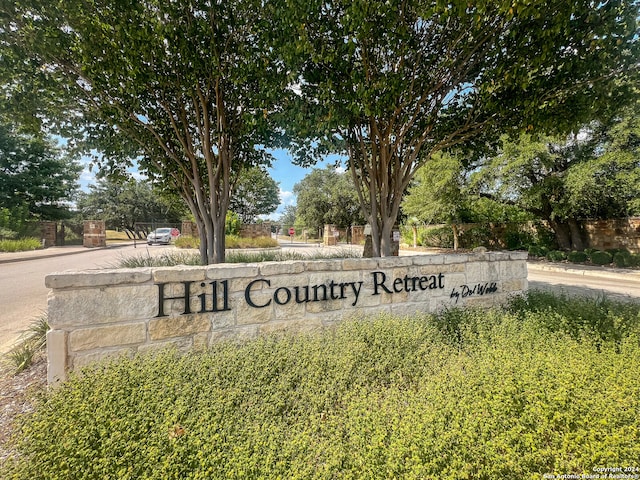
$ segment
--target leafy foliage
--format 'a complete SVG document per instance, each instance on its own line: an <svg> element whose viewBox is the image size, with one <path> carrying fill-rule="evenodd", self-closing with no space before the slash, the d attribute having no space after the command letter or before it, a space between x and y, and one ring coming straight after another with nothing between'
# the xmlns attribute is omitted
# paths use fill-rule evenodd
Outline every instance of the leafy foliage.
<svg viewBox="0 0 640 480"><path fill-rule="evenodd" d="M40 240L36 238L23 238L14 240L8 239L4 240L0 240L0 252L13 252L34 250L42 248L42 244Z"/></svg>
<svg viewBox="0 0 640 480"><path fill-rule="evenodd" d="M272 248L273 244L269 238L247 239L241 239L229 237L228 243L236 249L228 253L228 263L251 263L275 261L306 260L323 259L354 258L361 257L360 253L350 249L331 249L331 251L306 254L293 251L284 251ZM184 265L197 265L201 264L199 255L186 252L171 252L160 255L145 255L129 256L121 258L114 268L158 267ZM253 248L266 248L262 251L243 251L243 249L251 249Z"/></svg>
<svg viewBox="0 0 640 480"><path fill-rule="evenodd" d="M546 254L546 258L550 261L554 262L558 262L563 261L567 259L567 255L565 252L557 250L552 250L554 251L550 251Z"/></svg>
<svg viewBox="0 0 640 480"><path fill-rule="evenodd" d="M276 142L273 126L277 106L286 95L283 85L287 73L271 55L273 50L264 43L270 31L269 8L256 0L171 2L159 1L114 3L110 0L50 2L33 1L10 3L0 18L0 44L3 68L0 72L4 107L26 121L45 118L48 126L66 134L86 149L95 148L102 154L95 159L104 168L121 170L135 158L148 176L179 195L187 204L199 227L203 260L209 263L224 261L224 224L234 177L246 165L269 163L270 157L263 147Z"/></svg>
<svg viewBox="0 0 640 480"><path fill-rule="evenodd" d="M582 127L579 132L566 137L534 136L526 133L516 140L504 138L501 153L483 162L482 167L476 176L484 186L484 190L499 201L514 203L537 218L548 221L554 230L559 246L566 249L582 250L581 234L575 219L593 218L597 219L620 218L638 213L636 206L640 193L640 126L639 119L640 104L633 102L606 121L592 122Z"/></svg>
<svg viewBox="0 0 640 480"><path fill-rule="evenodd" d="M588 253L576 251L572 251L567 254L567 258L570 262L575 263L582 263L589 259Z"/></svg>
<svg viewBox="0 0 640 480"><path fill-rule="evenodd" d="M634 266L635 262L633 256L627 251L625 252L618 252L613 255L612 261L616 267L622 268Z"/></svg>
<svg viewBox="0 0 640 480"><path fill-rule="evenodd" d="M281 14L290 32L297 32L285 50L293 69L301 73L300 91L302 105L294 104L291 125L298 126L303 138L315 136L308 144L344 152L349 158L349 165L363 211L372 227L374 255L390 255L390 233L397 218L402 196L418 169L438 152L460 146L483 153L500 132L546 131L567 131L607 110L630 90L629 84L615 82L617 78L636 75L638 47L637 27L638 7L636 2L588 3L577 1L495 1L469 2L465 0L427 2L415 0L322 1L294 2L298 10L292 14L285 10Z"/></svg>
<svg viewBox="0 0 640 480"><path fill-rule="evenodd" d="M259 215L267 215L273 213L277 208L280 202L278 185L265 170L259 167L253 167L251 168L242 170L233 189L230 201L230 210L238 214L242 222L246 224L254 223Z"/></svg>
<svg viewBox="0 0 640 480"><path fill-rule="evenodd" d="M317 334L270 336L243 343L219 343L206 352L179 355L172 351L131 359L120 359L73 377L60 388L45 395L34 412L22 420L16 440L20 452L1 469L5 478L68 478L81 472L84 477L133 479L174 478L482 478L541 478L545 473L576 474L606 465L633 465L640 455L640 433L635 412L640 408L640 359L638 341L638 306L577 300L534 294L514 302L508 311L448 311L437 317L358 319Z"/></svg>
<svg viewBox="0 0 640 480"><path fill-rule="evenodd" d="M225 236L233 235L237 235L239 233L242 223L239 215L232 211L228 211L226 215L225 224ZM226 238L225 241L226 244Z"/></svg>
<svg viewBox="0 0 640 480"><path fill-rule="evenodd" d="M364 221L358 202L357 196L355 192L353 182L348 173L338 171L334 166L328 166L323 169L314 169L299 182L295 184L293 190L297 197L297 203L295 213L295 225L301 228L306 228L316 232L326 224L333 224L343 228L353 225L362 225Z"/></svg>
<svg viewBox="0 0 640 480"><path fill-rule="evenodd" d="M279 223L285 228L293 227L296 221L297 207L294 205L286 205L283 213L279 219Z"/></svg>
<svg viewBox="0 0 640 480"><path fill-rule="evenodd" d="M18 132L15 127L0 122L0 211L0 225L22 233L24 224L32 220L59 220L70 216L69 203L74 197L78 186L77 182L81 168L74 160L63 155L60 149L51 141Z"/></svg>
<svg viewBox="0 0 640 480"><path fill-rule="evenodd" d="M149 182L144 180L126 179L117 179L106 177L101 179L94 185L89 185L89 192L80 194L77 203L77 210L84 219L96 219L105 220L108 229L124 228L133 229L136 223L178 223L186 213L184 206L172 198L154 189Z"/></svg>
<svg viewBox="0 0 640 480"><path fill-rule="evenodd" d="M48 318L46 314L44 314L31 322L27 330L20 339L18 344L9 351L7 355L9 359L15 368L14 372L17 374L28 368L33 362L36 356L41 354L46 351L46 336L49 329Z"/></svg>
<svg viewBox="0 0 640 480"><path fill-rule="evenodd" d="M596 265L607 265L611 264L613 260L613 256L609 252L601 251L594 251L590 256L591 262Z"/></svg>

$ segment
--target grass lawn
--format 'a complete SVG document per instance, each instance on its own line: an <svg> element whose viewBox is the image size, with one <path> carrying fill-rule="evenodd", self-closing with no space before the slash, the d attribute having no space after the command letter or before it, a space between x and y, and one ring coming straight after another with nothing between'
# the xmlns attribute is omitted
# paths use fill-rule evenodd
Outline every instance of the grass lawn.
<svg viewBox="0 0 640 480"><path fill-rule="evenodd" d="M106 230L106 241L109 243L119 243L129 241L133 242L127 235L124 231ZM145 240L138 240L142 242Z"/></svg>
<svg viewBox="0 0 640 480"><path fill-rule="evenodd" d="M180 355L172 351L117 361L86 372L41 398L34 412L23 418L15 440L19 454L0 469L0 477L16 479L51 478L186 479L215 478L520 479L541 478L545 475L593 474L600 467L640 467L640 304L616 304L605 300L569 299L533 292L500 310L453 310L434 316L361 318L345 322L334 328L307 335L276 335L245 342L216 344L209 351Z"/></svg>

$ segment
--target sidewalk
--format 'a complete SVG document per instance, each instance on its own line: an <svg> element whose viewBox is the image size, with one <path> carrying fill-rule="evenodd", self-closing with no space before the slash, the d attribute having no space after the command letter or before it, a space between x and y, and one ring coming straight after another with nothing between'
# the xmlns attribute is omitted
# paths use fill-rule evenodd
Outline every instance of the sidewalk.
<svg viewBox="0 0 640 480"><path fill-rule="evenodd" d="M110 243L105 247L99 247L89 248L81 245L59 246L55 246L42 249L28 251L14 252L0 252L0 264L18 262L22 261L76 254L112 248L132 244L134 242ZM144 243L143 240L137 243Z"/></svg>
<svg viewBox="0 0 640 480"><path fill-rule="evenodd" d="M563 263L553 263L537 260L527 260L528 270L566 273L576 275L595 277L634 280L640 281L640 270L636 269L625 269L609 267Z"/></svg>

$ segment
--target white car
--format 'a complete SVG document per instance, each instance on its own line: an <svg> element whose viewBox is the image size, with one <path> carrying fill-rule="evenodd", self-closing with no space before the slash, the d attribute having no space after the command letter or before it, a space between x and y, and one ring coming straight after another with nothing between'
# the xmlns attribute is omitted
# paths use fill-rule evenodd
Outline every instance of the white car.
<svg viewBox="0 0 640 480"><path fill-rule="evenodd" d="M163 244L167 245L180 236L179 230L175 228L159 228L147 235L147 242L150 246L155 243L159 244Z"/></svg>

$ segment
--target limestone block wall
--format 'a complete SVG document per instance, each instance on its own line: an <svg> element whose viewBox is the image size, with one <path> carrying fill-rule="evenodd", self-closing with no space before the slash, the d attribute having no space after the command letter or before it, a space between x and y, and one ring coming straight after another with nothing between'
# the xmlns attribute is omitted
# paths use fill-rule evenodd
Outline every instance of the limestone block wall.
<svg viewBox="0 0 640 480"><path fill-rule="evenodd" d="M263 223L261 224L243 224L240 229L240 236L246 238L269 237L271 236L271 223Z"/></svg>
<svg viewBox="0 0 640 480"><path fill-rule="evenodd" d="M265 333L283 329L302 331L324 327L356 315L374 315L380 312L402 315L436 311L445 307L471 305L494 305L527 289L526 252L485 252L472 254L424 255L400 257L272 262L257 264L226 264L194 267L146 268L53 273L46 277L46 286L51 289L48 304L49 331L47 337L48 361L48 382L52 384L65 379L68 372L98 360L119 355L129 355L169 346L181 349L204 348L220 340L250 338Z"/></svg>
<svg viewBox="0 0 640 480"><path fill-rule="evenodd" d="M618 248L626 248L632 253L640 253L640 217L631 217L631 218L604 220L593 220L584 222L584 227L590 247L603 250Z"/></svg>

